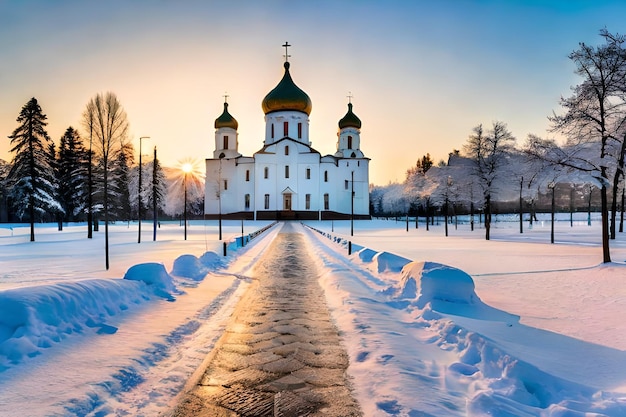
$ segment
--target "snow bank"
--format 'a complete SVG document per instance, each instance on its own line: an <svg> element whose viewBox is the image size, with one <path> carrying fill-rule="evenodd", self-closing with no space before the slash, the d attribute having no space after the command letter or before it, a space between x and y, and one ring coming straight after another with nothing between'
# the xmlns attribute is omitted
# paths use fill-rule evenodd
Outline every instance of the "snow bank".
<svg viewBox="0 0 626 417"><path fill-rule="evenodd" d="M151 295L140 282L117 280L94 279L68 283L11 289L0 292L0 304L2 311L0 318L0 371L19 363L27 358L39 355L42 350L60 342L71 334L91 332L109 334L116 332L117 328L105 323L106 318L116 315L136 305L143 303L151 299Z"/></svg>
<svg viewBox="0 0 626 417"><path fill-rule="evenodd" d="M186 255L182 255L175 259L171 273L174 275L181 277L188 278L194 281L201 281L207 274L208 270L200 260L195 255L187 254Z"/></svg>
<svg viewBox="0 0 626 417"><path fill-rule="evenodd" d="M175 301L174 294L181 294L183 293L176 288L172 277L166 270L163 264L159 263L144 263L135 265L128 269L124 277L125 280L140 281L146 284L152 290L154 294L169 301Z"/></svg>
<svg viewBox="0 0 626 417"><path fill-rule="evenodd" d="M388 289L386 293L397 301L407 302L399 305L411 305L421 309L425 309L451 315L468 317L481 320L504 321L511 323L519 321L519 316L511 314L484 304L475 292L475 285L471 276L460 269L434 262L417 262L413 261L406 264L401 270L399 284Z"/></svg>

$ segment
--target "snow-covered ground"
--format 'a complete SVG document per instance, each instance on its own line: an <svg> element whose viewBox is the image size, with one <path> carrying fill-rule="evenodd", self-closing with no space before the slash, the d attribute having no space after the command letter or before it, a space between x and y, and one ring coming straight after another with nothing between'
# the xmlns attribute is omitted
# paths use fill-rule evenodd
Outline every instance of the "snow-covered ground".
<svg viewBox="0 0 626 417"><path fill-rule="evenodd" d="M443 237L443 225L424 227L391 220L357 221L351 238L349 222L311 222L303 230L320 266L320 277L334 317L346 342L357 396L367 416L461 416L465 415L540 416L626 415L626 324L622 318L626 308L626 239L621 233L612 244L613 264L601 265L599 221L588 226L583 215L571 228L568 221L557 221L554 246L549 243L550 224L543 220L519 234L519 223L498 221L494 226L491 241L484 241L484 229L450 225L450 237ZM224 258L214 222L191 224L188 241L183 241L179 224L163 224L154 243L149 224L143 224L142 244L137 243L137 224L111 226L111 270L104 271L103 231L87 241L85 225L77 225L58 232L54 226L37 227L37 242L28 242L27 228L0 228L0 415L42 416L53 415L157 415L168 410L178 392L199 376L195 373L218 338L229 315L247 285L246 273L281 227L274 227L242 248L230 247ZM240 222L224 222L225 238L241 236ZM245 222L246 234L269 224ZM351 256L346 252L348 240L353 241Z"/></svg>

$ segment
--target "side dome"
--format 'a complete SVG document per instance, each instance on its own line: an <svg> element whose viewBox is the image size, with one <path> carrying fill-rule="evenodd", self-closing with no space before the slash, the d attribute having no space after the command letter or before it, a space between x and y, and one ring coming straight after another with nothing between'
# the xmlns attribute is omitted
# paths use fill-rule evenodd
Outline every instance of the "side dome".
<svg viewBox="0 0 626 417"><path fill-rule="evenodd" d="M284 63L285 72L283 77L277 86L266 95L262 102L262 108L265 114L277 111L286 111L290 110L303 112L309 115L312 109L312 103L310 98L305 92L295 85L290 75L289 71L290 65L288 61Z"/></svg>
<svg viewBox="0 0 626 417"><path fill-rule="evenodd" d="M228 109L228 103L224 102L224 108L223 112L215 121L214 126L216 129L225 127L232 128L237 130L238 126L238 122L233 116L229 114Z"/></svg>
<svg viewBox="0 0 626 417"><path fill-rule="evenodd" d="M361 120L353 113L352 108L352 103L348 103L348 111L342 119L338 123L340 129L349 127L353 127L359 129L361 128Z"/></svg>

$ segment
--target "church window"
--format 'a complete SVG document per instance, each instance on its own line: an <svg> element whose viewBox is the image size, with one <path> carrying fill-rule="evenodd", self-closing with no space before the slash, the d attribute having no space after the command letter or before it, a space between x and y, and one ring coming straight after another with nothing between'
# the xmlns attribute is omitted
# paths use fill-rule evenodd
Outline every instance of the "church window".
<svg viewBox="0 0 626 417"><path fill-rule="evenodd" d="M266 167L264 169L264 178L267 179L269 178L269 169L270 168Z"/></svg>
<svg viewBox="0 0 626 417"><path fill-rule="evenodd" d="M328 171L324 171L324 182L328 182Z"/></svg>
<svg viewBox="0 0 626 417"><path fill-rule="evenodd" d="M353 158L357 157L356 156L355 152L352 152L351 157Z"/></svg>
<svg viewBox="0 0 626 417"><path fill-rule="evenodd" d="M310 210L311 194L306 194L305 197L305 208L306 210Z"/></svg>
<svg viewBox="0 0 626 417"><path fill-rule="evenodd" d="M273 140L274 136L274 125L272 122L271 127L271 137Z"/></svg>
<svg viewBox="0 0 626 417"><path fill-rule="evenodd" d="M300 121L297 126L298 128L298 137L299 139L302 138L302 124Z"/></svg>
<svg viewBox="0 0 626 417"><path fill-rule="evenodd" d="M245 194L244 199L245 209L248 210L250 209L250 194Z"/></svg>
<svg viewBox="0 0 626 417"><path fill-rule="evenodd" d="M228 135L225 135L223 138L223 149L229 149L229 139Z"/></svg>
<svg viewBox="0 0 626 417"><path fill-rule="evenodd" d="M311 177L311 170L310 168L306 168L306 179L310 179Z"/></svg>
<svg viewBox="0 0 626 417"><path fill-rule="evenodd" d="M285 146L285 147L284 151L285 155L289 155L289 146Z"/></svg>
<svg viewBox="0 0 626 417"><path fill-rule="evenodd" d="M266 210L269 209L270 197L270 195L269 194L265 194L264 197L264 207Z"/></svg>
<svg viewBox="0 0 626 417"><path fill-rule="evenodd" d="M349 135L347 138L347 147L348 149L352 149L352 136Z"/></svg>
<svg viewBox="0 0 626 417"><path fill-rule="evenodd" d="M357 161L357 166L360 166L360 161Z"/></svg>
<svg viewBox="0 0 626 417"><path fill-rule="evenodd" d="M228 181L229 180L225 179L223 181L223 186L224 190L228 190Z"/></svg>
<svg viewBox="0 0 626 417"><path fill-rule="evenodd" d="M325 193L323 197L324 199L324 210L329 210L329 194L327 193Z"/></svg>
<svg viewBox="0 0 626 417"><path fill-rule="evenodd" d="M245 179L246 182L249 182L250 180L250 170L246 170Z"/></svg>
<svg viewBox="0 0 626 417"><path fill-rule="evenodd" d="M285 178L289 178L289 167L287 164L285 167Z"/></svg>
<svg viewBox="0 0 626 417"><path fill-rule="evenodd" d="M347 180L344 181L344 186L345 190L348 190L349 185L349 181Z"/></svg>
<svg viewBox="0 0 626 417"><path fill-rule="evenodd" d="M287 137L288 135L288 123L286 120L283 124L284 132L284 136Z"/></svg>

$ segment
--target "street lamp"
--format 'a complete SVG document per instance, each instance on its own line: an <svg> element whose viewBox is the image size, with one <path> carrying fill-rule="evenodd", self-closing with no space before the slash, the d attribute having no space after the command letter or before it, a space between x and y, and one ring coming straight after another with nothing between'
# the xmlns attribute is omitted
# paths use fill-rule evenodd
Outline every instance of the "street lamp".
<svg viewBox="0 0 626 417"><path fill-rule="evenodd" d="M554 232L555 210L555 182L551 182L548 184L548 188L551 189L552 194L551 197L551 242L553 245L554 241Z"/></svg>
<svg viewBox="0 0 626 417"><path fill-rule="evenodd" d="M354 190L354 171L351 171L351 230L350 235L353 236L354 226L354 199L355 195Z"/></svg>
<svg viewBox="0 0 626 417"><path fill-rule="evenodd" d="M219 211L218 218L219 240L222 241L222 216L221 197L222 183L221 185L222 180L221 176L222 172L222 160L225 156L222 152L219 156L219 161L218 184L218 209Z"/></svg>
<svg viewBox="0 0 626 417"><path fill-rule="evenodd" d="M139 151L139 163L138 186L138 243L141 243L141 228L142 206L141 192L142 184L142 139L148 139L151 137L140 137L139 140L140 144Z"/></svg>
<svg viewBox="0 0 626 417"><path fill-rule="evenodd" d="M184 226L184 240L187 240L187 178L188 174L192 171L192 165L189 163L184 163L182 168L184 175L183 179L184 189L184 206L183 210Z"/></svg>

